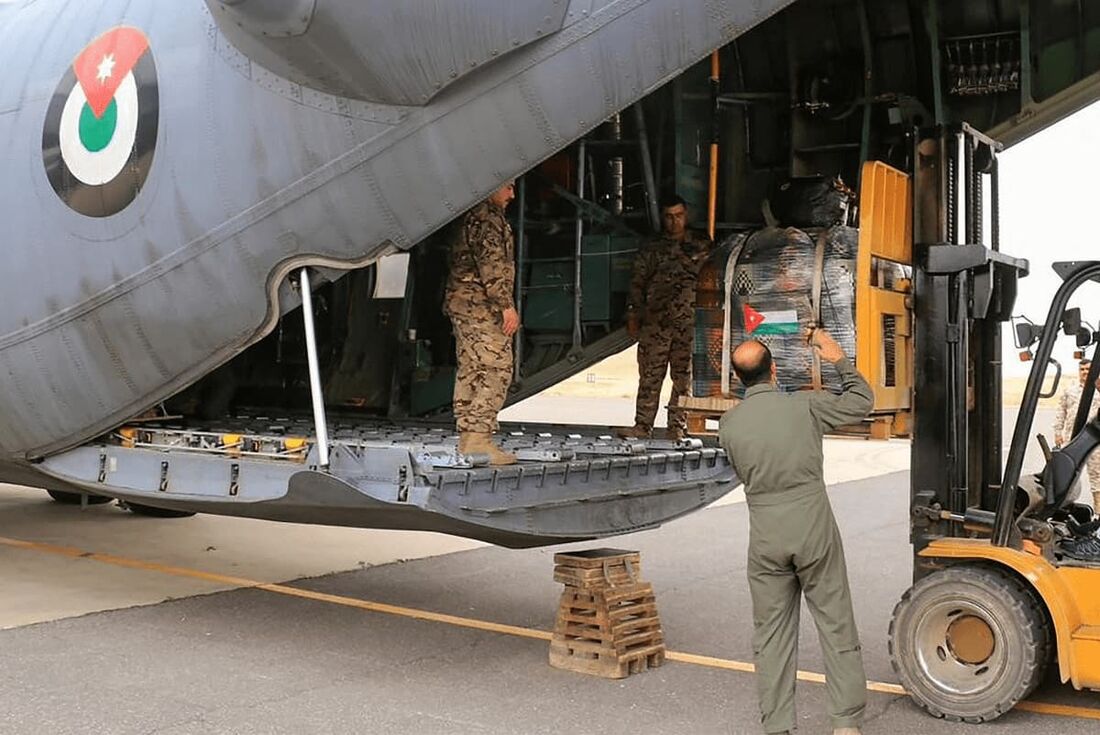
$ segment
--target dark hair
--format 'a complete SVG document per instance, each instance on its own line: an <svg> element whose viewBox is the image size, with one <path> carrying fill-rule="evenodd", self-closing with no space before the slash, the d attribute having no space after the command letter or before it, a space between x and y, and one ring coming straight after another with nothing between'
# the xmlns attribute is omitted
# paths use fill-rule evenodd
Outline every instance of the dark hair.
<svg viewBox="0 0 1100 735"><path fill-rule="evenodd" d="M674 192L663 194L659 201L659 206L662 211L679 205L687 206L686 201L678 194Z"/></svg>
<svg viewBox="0 0 1100 735"><path fill-rule="evenodd" d="M748 366L738 364L734 362L733 367L737 376L746 387L751 387L758 384L767 383L771 377L771 370L773 361L771 352L767 346L758 342L763 350L761 357L756 363Z"/></svg>

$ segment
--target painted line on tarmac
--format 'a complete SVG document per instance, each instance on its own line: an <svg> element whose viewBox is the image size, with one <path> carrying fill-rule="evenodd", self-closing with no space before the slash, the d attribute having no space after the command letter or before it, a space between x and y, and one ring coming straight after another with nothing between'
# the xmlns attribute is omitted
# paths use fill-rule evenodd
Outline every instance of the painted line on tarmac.
<svg viewBox="0 0 1100 735"><path fill-rule="evenodd" d="M122 567L205 581L240 588L259 589L275 593L357 608L368 611L523 637L550 640L551 632L409 608L347 597L327 594L276 583L267 583L244 578L94 552L90 552L72 547L0 537L0 545L27 550L47 553L77 559L84 559Z"/></svg>
<svg viewBox="0 0 1100 735"><path fill-rule="evenodd" d="M258 589L278 594L359 609L366 611L526 638L549 641L553 635L548 631L487 621L319 592L276 583L267 583L249 579L84 550L72 547L0 537L0 545L77 559L85 559L116 566L206 581L241 588ZM756 673L752 663L675 651L666 651L666 660L686 664L744 673ZM1015 709L1040 714L1063 717L1100 720L1100 709L1029 701L1017 703ZM907 692L899 685L885 682L867 681L867 691L903 697ZM818 684L825 684L824 674L799 670L797 680Z"/></svg>
<svg viewBox="0 0 1100 735"><path fill-rule="evenodd" d="M755 673L755 666L751 663L675 651L668 651L665 656L667 660L699 666L735 671L745 673ZM900 685L873 681L867 681L867 690L872 692L903 696L908 693ZM798 670L797 675L798 680L812 683L825 684L825 676L820 673ZM1096 710L1096 716L1100 720L1100 710Z"/></svg>
<svg viewBox="0 0 1100 735"><path fill-rule="evenodd" d="M1091 708L1030 701L1022 701L1016 705L1015 709L1041 714L1065 717L1100 720L1100 710Z"/></svg>

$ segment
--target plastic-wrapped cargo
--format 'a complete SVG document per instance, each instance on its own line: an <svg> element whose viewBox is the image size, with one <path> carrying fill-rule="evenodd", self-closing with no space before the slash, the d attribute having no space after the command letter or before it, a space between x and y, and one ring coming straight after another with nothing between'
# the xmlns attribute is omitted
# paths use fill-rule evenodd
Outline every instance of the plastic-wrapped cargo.
<svg viewBox="0 0 1100 735"><path fill-rule="evenodd" d="M849 212L856 199L855 193L845 185L839 177L812 176L793 178L783 182L769 195L769 205L772 213L780 225L804 228L827 227L845 224L848 220Z"/></svg>
<svg viewBox="0 0 1100 735"><path fill-rule="evenodd" d="M779 389L789 391L813 388L815 383L813 352L802 337L806 328L819 324L827 329L851 358L855 357L855 280L859 230L839 225L823 229L769 228L728 238L715 251L701 273L697 299L695 344L693 360L693 394L700 397L722 395L724 320L727 282L730 288L729 346L731 350L747 339L758 339L769 347L776 361ZM823 388L839 393L841 386L833 368L819 365L819 377ZM744 389L730 368L728 382L730 395L743 396ZM733 268L730 280L726 278L727 268Z"/></svg>

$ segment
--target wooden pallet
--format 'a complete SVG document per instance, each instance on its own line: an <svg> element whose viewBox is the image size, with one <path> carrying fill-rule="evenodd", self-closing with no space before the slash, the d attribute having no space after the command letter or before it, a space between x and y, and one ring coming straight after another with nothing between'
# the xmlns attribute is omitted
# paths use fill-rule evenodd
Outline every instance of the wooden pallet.
<svg viewBox="0 0 1100 735"><path fill-rule="evenodd" d="M590 591L637 582L641 571L640 552L606 548L599 548L580 551L555 554L554 580L570 587L576 587Z"/></svg>
<svg viewBox="0 0 1100 735"><path fill-rule="evenodd" d="M873 414L859 424L839 427L831 435L863 437L875 440L886 440L894 438L905 438L911 436L911 414L907 411L900 411L896 413Z"/></svg>
<svg viewBox="0 0 1100 735"><path fill-rule="evenodd" d="M714 431L708 431L705 421L719 419L723 414L740 403L740 399L717 396L705 397L682 396L676 406L669 405L667 409L671 415L679 414L684 416L687 427L687 433L694 436L715 435Z"/></svg>
<svg viewBox="0 0 1100 735"><path fill-rule="evenodd" d="M637 578L640 561L639 553L608 549L598 549L581 552L555 555L555 579L565 585L560 602L549 653L550 664L555 667L607 678L621 678L661 665L665 655L664 639L652 585Z"/></svg>
<svg viewBox="0 0 1100 735"><path fill-rule="evenodd" d="M740 399L716 397L699 398L681 397L679 405L667 407L669 412L682 414L686 420L688 436L715 436L717 432L707 429L706 421L719 419L724 413L738 404ZM837 428L831 435L844 436L859 436L879 440L910 436L911 429L911 417L908 411L901 411L894 413L874 414L859 424Z"/></svg>

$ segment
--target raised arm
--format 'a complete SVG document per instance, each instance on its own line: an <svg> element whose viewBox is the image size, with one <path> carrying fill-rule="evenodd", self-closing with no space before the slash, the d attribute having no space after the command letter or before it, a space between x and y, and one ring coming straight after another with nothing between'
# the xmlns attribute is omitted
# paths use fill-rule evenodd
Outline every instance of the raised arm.
<svg viewBox="0 0 1100 735"><path fill-rule="evenodd" d="M815 394L811 399L811 410L823 434L838 427L857 422L865 418L872 409L874 404L873 391L867 382L854 367L834 339L824 329L815 329L810 338L810 344L818 353L823 361L832 363L839 373L842 384L842 391L839 395L823 392Z"/></svg>

